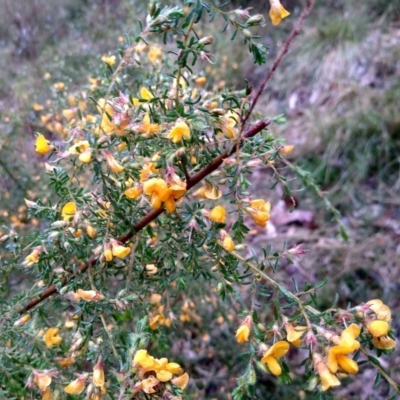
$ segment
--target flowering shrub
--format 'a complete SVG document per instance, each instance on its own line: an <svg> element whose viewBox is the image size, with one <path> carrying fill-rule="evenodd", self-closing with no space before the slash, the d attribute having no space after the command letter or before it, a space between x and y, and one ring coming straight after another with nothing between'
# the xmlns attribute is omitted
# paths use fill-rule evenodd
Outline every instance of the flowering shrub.
<svg viewBox="0 0 400 400"><path fill-rule="evenodd" d="M67 94L63 81L53 85L66 107L59 113L48 113L40 105L36 106L43 128L59 134L60 144L52 143L41 133L36 136L36 152L42 157L57 200L26 200L30 215L43 221L45 227L26 243L12 230L1 238L11 253L4 265L6 271L30 273L35 279L30 290L2 304L2 358L1 393L8 398L40 398L135 399L175 399L196 397L196 386L185 366L185 352L177 359L165 356L173 344L169 336L188 322L203 324L192 298L204 296L209 304L236 298L244 287L249 286L250 305L233 310L244 320L237 326L236 340L245 353L247 365L232 394L233 399L254 398L260 389L257 383L261 373L279 377L282 384L291 383L290 363L285 361L291 348L303 349L307 390L317 395L339 385L345 374L357 374L360 365L367 361L374 365L380 378L387 379L395 392L399 389L371 352L379 356L392 352L396 345L390 326L391 310L378 298L344 309L334 307L319 311L316 296L325 283L292 291L285 287L274 274L281 259L288 260L305 253L301 247L250 255L246 239L251 226L265 228L275 208L268 199L254 197L248 176L254 168L263 165L274 171L277 184L283 185L285 193L290 196L290 189L276 167L294 147L284 146L266 130L273 120L262 115L257 118L254 110L262 91L283 58L314 2L309 1L262 84L255 92L247 84L242 91L210 85L202 64L213 62L213 35L203 36L203 17L223 19L233 32L232 39L242 38L257 65L266 63L267 50L252 33L252 27L267 25L262 15L251 15L248 9L226 11L206 2L187 0L184 7L162 7L150 1L148 16L138 35L126 38L118 56L103 55L104 75L91 79L87 91ZM274 26L290 15L277 0L271 0L270 18ZM209 290L198 296L194 291L201 284Z"/></svg>

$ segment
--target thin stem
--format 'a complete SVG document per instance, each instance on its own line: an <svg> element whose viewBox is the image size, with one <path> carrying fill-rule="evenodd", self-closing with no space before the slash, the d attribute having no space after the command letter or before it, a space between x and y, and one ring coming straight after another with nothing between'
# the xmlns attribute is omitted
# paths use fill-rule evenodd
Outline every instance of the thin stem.
<svg viewBox="0 0 400 400"><path fill-rule="evenodd" d="M242 262L269 282L274 288L278 289L282 286L280 284L264 272L260 270L257 266L248 261L237 253L233 251L229 253ZM310 306L304 306L303 302L298 297L288 290L287 289L285 293L299 305L299 308L303 315L306 321L307 326L311 328L311 324L307 315L306 310L315 315L319 315L320 313L319 311Z"/></svg>
<svg viewBox="0 0 400 400"><path fill-rule="evenodd" d="M178 63L178 69L176 79L176 86L175 101L175 105L177 109L179 105L179 90L180 80L182 73L182 63ZM185 38L183 44L183 48L184 46L183 52L186 48L187 44L190 33L193 27L194 22L196 15L195 13L192 18L188 27L187 32L184 36L185 36ZM178 58L179 59L180 55Z"/></svg>
<svg viewBox="0 0 400 400"><path fill-rule="evenodd" d="M386 380L393 388L398 395L400 395L400 389L396 383L394 381L386 372L381 366L374 363L369 359L369 355L365 348L361 347L360 348L359 350L364 354L371 365L373 365Z"/></svg>

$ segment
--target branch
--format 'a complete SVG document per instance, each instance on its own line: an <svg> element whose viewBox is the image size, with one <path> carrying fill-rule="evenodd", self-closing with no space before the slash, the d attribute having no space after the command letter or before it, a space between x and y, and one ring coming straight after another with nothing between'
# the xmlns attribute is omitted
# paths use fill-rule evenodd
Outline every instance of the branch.
<svg viewBox="0 0 400 400"><path fill-rule="evenodd" d="M242 145L244 140L254 136L268 126L272 122L268 119L264 119L252 125L243 135L242 139L231 151L227 151L216 157L205 167L187 180L187 191L188 191L210 174L216 170L223 162L227 158L236 152ZM78 276L85 273L88 269L96 264L97 258L96 256L92 256L83 266L81 266L75 274L71 274L63 278L58 286L53 285L44 290L38 297L28 302L23 308L18 311L21 314L30 310L57 292L59 287L60 288L64 286L69 282ZM165 207L160 209L151 211L147 214L136 224L132 228L129 232L118 238L121 243L125 243L133 237L137 233L148 225L165 211Z"/></svg>
<svg viewBox="0 0 400 400"><path fill-rule="evenodd" d="M252 103L246 116L243 121L243 126L249 119L252 114L257 103L267 84L282 61L284 57L288 52L291 45L294 39L299 33L303 23L305 19L309 14L314 5L316 0L309 0L304 9L300 15L298 20L283 45L283 48L274 62L271 68L265 77L254 96Z"/></svg>

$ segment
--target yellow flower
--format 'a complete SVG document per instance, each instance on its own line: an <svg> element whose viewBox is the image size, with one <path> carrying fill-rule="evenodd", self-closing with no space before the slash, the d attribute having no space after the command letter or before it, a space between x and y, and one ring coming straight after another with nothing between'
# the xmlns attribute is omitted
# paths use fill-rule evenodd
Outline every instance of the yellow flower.
<svg viewBox="0 0 400 400"><path fill-rule="evenodd" d="M353 323L343 331L338 341L337 339L336 341L338 345L334 346L329 349L327 362L329 368L332 373L336 373L339 366L347 373L354 374L358 372L358 366L356 362L349 357L347 355L359 349L360 348L360 344L356 339L359 335L361 331L360 327L356 324Z"/></svg>
<svg viewBox="0 0 400 400"><path fill-rule="evenodd" d="M36 147L36 152L42 155L44 155L51 151L53 148L53 146L51 146L44 136L44 135L41 134L37 136L35 145Z"/></svg>
<svg viewBox="0 0 400 400"><path fill-rule="evenodd" d="M107 261L109 262L113 260L113 252L112 254L111 246L108 244L104 246L104 253L103 253L106 260Z"/></svg>
<svg viewBox="0 0 400 400"><path fill-rule="evenodd" d="M25 260L24 264L37 263L38 263L41 250L41 248L42 247L38 246L25 258Z"/></svg>
<svg viewBox="0 0 400 400"><path fill-rule="evenodd" d="M156 386L161 382L154 376L149 376L149 377L141 381L137 384L136 383L135 388L141 387L140 388L144 393L151 394L156 392L157 391L153 388Z"/></svg>
<svg viewBox="0 0 400 400"><path fill-rule="evenodd" d="M104 158L105 156L106 163L109 169L114 173L118 174L123 172L124 171L124 167L120 164L118 162L113 156L111 153L105 150L103 152Z"/></svg>
<svg viewBox="0 0 400 400"><path fill-rule="evenodd" d="M265 227L267 223L267 222L270 218L270 209L271 207L270 202L265 202L265 200L261 199L257 199L249 202L251 207L246 209L250 212L250 215L255 223L261 227Z"/></svg>
<svg viewBox="0 0 400 400"><path fill-rule="evenodd" d="M212 209L209 217L211 221L218 223L225 223L226 217L226 211L224 207L222 206L217 206Z"/></svg>
<svg viewBox="0 0 400 400"><path fill-rule="evenodd" d="M47 347L50 348L61 343L62 341L62 337L58 336L59 330L59 328L49 328L46 332L43 337L43 339Z"/></svg>
<svg viewBox="0 0 400 400"><path fill-rule="evenodd" d="M65 85L63 82L58 82L54 84L53 87L58 91L60 91L64 89Z"/></svg>
<svg viewBox="0 0 400 400"><path fill-rule="evenodd" d="M112 255L116 257L121 259L124 258L130 254L131 250L131 248L120 245L117 241L112 240L111 242L112 250Z"/></svg>
<svg viewBox="0 0 400 400"><path fill-rule="evenodd" d="M200 86L204 85L205 84L207 80L206 77L202 76L200 77L199 77L195 79L195 83Z"/></svg>
<svg viewBox="0 0 400 400"><path fill-rule="evenodd" d="M64 109L62 112L63 117L68 121L70 121L74 118L77 113L77 110L75 109Z"/></svg>
<svg viewBox="0 0 400 400"><path fill-rule="evenodd" d="M32 106L33 110L36 111L42 111L44 107L41 105L37 103L34 103Z"/></svg>
<svg viewBox="0 0 400 400"><path fill-rule="evenodd" d="M389 323L387 321L375 320L376 321L368 322L366 326L368 330L374 338L385 336L389 333L390 327Z"/></svg>
<svg viewBox="0 0 400 400"><path fill-rule="evenodd" d="M238 342L239 343L243 343L248 341L249 339L250 331L252 324L252 318L251 316L247 316L241 325L238 329L236 333L236 338Z"/></svg>
<svg viewBox="0 0 400 400"><path fill-rule="evenodd" d="M173 384L179 387L183 390L185 389L189 380L189 376L188 373L185 372L184 374L178 377L176 377L171 380L172 384Z"/></svg>
<svg viewBox="0 0 400 400"><path fill-rule="evenodd" d="M140 91L140 94L141 98L148 101L154 98L154 97L148 89L144 87L142 87Z"/></svg>
<svg viewBox="0 0 400 400"><path fill-rule="evenodd" d="M88 148L80 154L78 158L82 163L83 164L87 164L91 162L92 158L92 149L90 148Z"/></svg>
<svg viewBox="0 0 400 400"><path fill-rule="evenodd" d="M138 187L133 187L124 191L124 194L130 199L136 199L140 197L142 193L142 189Z"/></svg>
<svg viewBox="0 0 400 400"><path fill-rule="evenodd" d="M91 239L95 238L97 233L95 228L94 228L90 225L89 224L86 228L86 232Z"/></svg>
<svg viewBox="0 0 400 400"><path fill-rule="evenodd" d="M173 143L177 143L181 141L182 141L183 137L188 138L190 138L191 134L190 130L187 124L183 121L178 121L175 125L170 132L167 137L169 140L170 138Z"/></svg>
<svg viewBox="0 0 400 400"><path fill-rule="evenodd" d="M280 376L282 372L281 366L279 364L277 360L285 355L288 351L290 346L288 342L284 341L279 341L270 347L261 359L261 363L266 364L269 370L272 374L276 376Z"/></svg>
<svg viewBox="0 0 400 400"><path fill-rule="evenodd" d="M50 386L52 381L52 377L49 371L41 371L43 372L38 371L34 371L33 374L33 379L34 383L38 386L41 391L44 392L47 390L48 386Z"/></svg>
<svg viewBox="0 0 400 400"><path fill-rule="evenodd" d="M160 306L159 306L157 311L151 315L149 317L149 326L152 330L156 330L158 327L159 326L164 325L165 319L165 317L163 313L164 306L162 305Z"/></svg>
<svg viewBox="0 0 400 400"><path fill-rule="evenodd" d="M225 116L223 118L221 125L222 130L224 134L224 135L231 139L235 138L235 132L234 128L237 123L238 117L238 115L229 110Z"/></svg>
<svg viewBox="0 0 400 400"><path fill-rule="evenodd" d="M150 276L155 275L157 273L158 269L155 264L147 264L145 268L146 272L147 275Z"/></svg>
<svg viewBox="0 0 400 400"><path fill-rule="evenodd" d="M155 174L159 171L158 170L156 167L156 163L150 162L148 163L146 163L140 172L140 182L143 182L149 179L150 177L150 175Z"/></svg>
<svg viewBox="0 0 400 400"><path fill-rule="evenodd" d="M281 4L279 0L269 0L270 2L271 8L269 14L271 20L273 25L275 25L275 26L279 24L283 18L285 18L291 14L281 5Z"/></svg>
<svg viewBox="0 0 400 400"><path fill-rule="evenodd" d="M82 153L82 152L90 147L90 143L89 142L85 140L86 141L80 141L75 144L68 149L68 153L76 155Z"/></svg>
<svg viewBox="0 0 400 400"><path fill-rule="evenodd" d="M376 314L376 319L381 320L388 322L391 320L391 312L390 308L386 305L379 299L374 299L369 301L365 304L369 305L370 309Z"/></svg>
<svg viewBox="0 0 400 400"><path fill-rule="evenodd" d="M103 55L101 58L102 61L107 64L111 66L113 66L115 64L116 60L116 56L112 55L113 56L109 56Z"/></svg>
<svg viewBox="0 0 400 400"><path fill-rule="evenodd" d="M73 358L67 357L65 358L57 358L57 363L63 368L67 368L75 363L75 360Z"/></svg>
<svg viewBox="0 0 400 400"><path fill-rule="evenodd" d="M159 359L155 359L155 364L152 369L156 372L156 376L159 381L164 382L170 381L173 375L173 374L177 374L181 372L182 370L179 364L175 363L169 363L167 358L163 358Z"/></svg>
<svg viewBox="0 0 400 400"><path fill-rule="evenodd" d="M338 344L343 346L350 347L354 347L353 351L359 348L359 344L360 343L355 340L359 336L361 331L360 327L356 324L355 325L354 323L349 325L341 334L341 336Z"/></svg>
<svg viewBox="0 0 400 400"><path fill-rule="evenodd" d="M42 393L42 400L51 400L53 399L52 394L53 394L51 389L49 388L48 388L43 392Z"/></svg>
<svg viewBox="0 0 400 400"><path fill-rule="evenodd" d="M279 150L279 153L283 155L283 156L287 156L291 154L294 149L295 146L293 145L284 145L286 146L282 146Z"/></svg>
<svg viewBox="0 0 400 400"><path fill-rule="evenodd" d="M228 252L232 252L234 250L235 246L235 245L231 237L228 234L223 240L223 241L222 245L224 249Z"/></svg>
<svg viewBox="0 0 400 400"><path fill-rule="evenodd" d="M169 188L168 196L164 199L164 206L168 212L174 212L176 208L176 204L175 200L181 198L186 192L186 183L181 180L177 174L173 173L168 182Z"/></svg>
<svg viewBox="0 0 400 400"><path fill-rule="evenodd" d="M200 188L192 195L197 196L198 196L204 199L208 199L215 200L221 197L222 196L222 192L220 191L218 187L210 185L211 184L206 183L205 185Z"/></svg>
<svg viewBox="0 0 400 400"><path fill-rule="evenodd" d="M377 348L383 350L391 350L395 348L396 346L396 341L386 336L381 336L383 337L374 337L372 340L372 344Z"/></svg>
<svg viewBox="0 0 400 400"><path fill-rule="evenodd" d="M104 296L100 293L94 290L88 290L86 291L81 289L77 289L77 294L79 297L81 299L88 302L100 300L104 300Z"/></svg>
<svg viewBox="0 0 400 400"><path fill-rule="evenodd" d="M86 376L83 376L82 374L82 376L71 382L64 388L64 390L67 394L71 394L76 395L82 393L85 388Z"/></svg>
<svg viewBox="0 0 400 400"><path fill-rule="evenodd" d="M105 379L103 367L103 363L101 359L99 359L99 360L94 367L93 372L93 378L92 376L94 386L97 387L103 387L105 383Z"/></svg>
<svg viewBox="0 0 400 400"><path fill-rule="evenodd" d="M171 191L168 187L167 183L163 179L159 178L152 178L144 183L143 188L143 192L147 195L151 196L150 200L153 208L155 209L159 209L164 201L168 199L171 195Z"/></svg>
<svg viewBox="0 0 400 400"><path fill-rule="evenodd" d="M147 350L141 349L143 350L138 350L135 355L133 361L133 363L140 366L140 367L148 369L153 367L155 365L155 361L153 357L148 354Z"/></svg>
<svg viewBox="0 0 400 400"><path fill-rule="evenodd" d="M127 145L126 142L121 142L120 144L116 146L116 150L118 151L122 151L126 149L127 149Z"/></svg>
<svg viewBox="0 0 400 400"><path fill-rule="evenodd" d="M250 330L248 326L244 325L243 325L239 327L236 333L236 336L238 343L243 343L247 341L248 341Z"/></svg>
<svg viewBox="0 0 400 400"><path fill-rule="evenodd" d="M314 366L317 372L320 377L322 386L322 390L325 391L332 387L335 387L340 385L340 381L338 379L335 375L331 373L329 369L324 362L322 356L314 352L313 356L313 360Z"/></svg>
<svg viewBox="0 0 400 400"><path fill-rule="evenodd" d="M61 215L64 221L70 221L72 217L76 214L77 210L76 205L74 202L67 202L63 207L61 211Z"/></svg>
<svg viewBox="0 0 400 400"><path fill-rule="evenodd" d="M146 112L144 117L142 123L139 125L138 130L140 133L149 134L153 134L158 132L160 128L159 129L159 124L155 124L151 123L150 117L148 112Z"/></svg>
<svg viewBox="0 0 400 400"><path fill-rule="evenodd" d="M354 347L348 347L338 345L340 346L334 346L329 349L327 362L329 369L332 373L336 373L338 370L339 365L346 373L355 374L358 372L358 366L356 362L346 355L354 351Z"/></svg>
<svg viewBox="0 0 400 400"><path fill-rule="evenodd" d="M162 57L162 53L161 49L157 46L151 46L149 49L148 53L148 57L151 63L154 65L156 64L157 60L161 58Z"/></svg>
<svg viewBox="0 0 400 400"><path fill-rule="evenodd" d="M294 326L290 323L286 323L285 327L287 334L287 338L286 336L287 341L291 343L297 347L300 346L301 342L301 336L306 332L307 328L306 326Z"/></svg>

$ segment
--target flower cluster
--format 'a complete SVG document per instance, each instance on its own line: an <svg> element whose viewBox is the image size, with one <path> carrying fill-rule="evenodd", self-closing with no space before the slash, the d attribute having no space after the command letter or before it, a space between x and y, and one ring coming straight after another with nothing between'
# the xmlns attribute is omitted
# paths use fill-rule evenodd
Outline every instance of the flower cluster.
<svg viewBox="0 0 400 400"><path fill-rule="evenodd" d="M145 393L155 393L160 387L160 383L170 382L184 390L187 385L189 380L189 375L185 372L184 374L179 364L173 362L169 362L167 358L158 359L148 354L147 350L138 350L135 355L133 361L133 367L137 372L141 380L135 386L136 391L142 391ZM175 377L174 375L180 375Z"/></svg>

